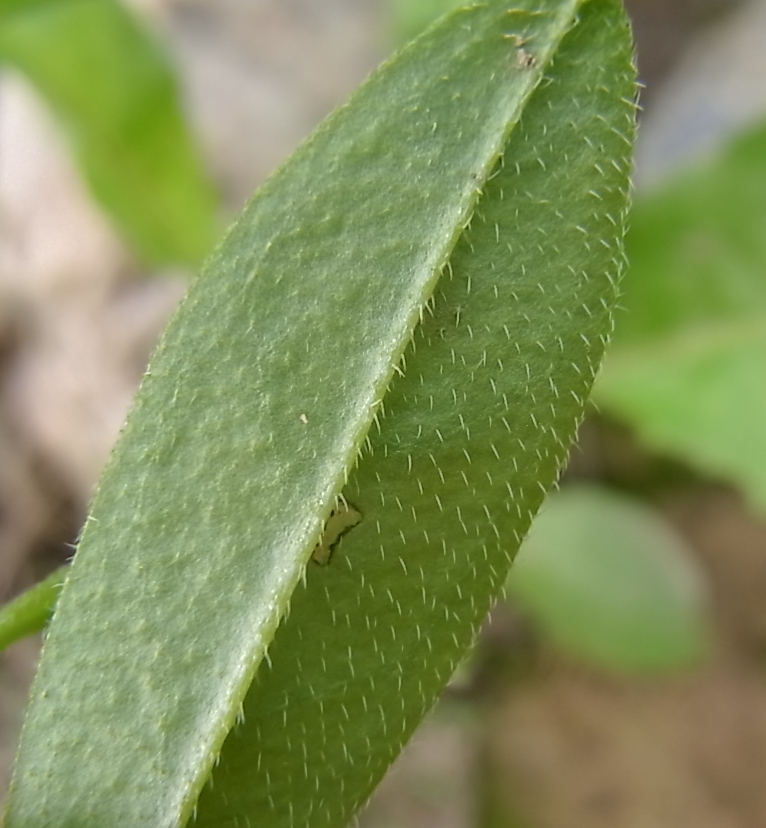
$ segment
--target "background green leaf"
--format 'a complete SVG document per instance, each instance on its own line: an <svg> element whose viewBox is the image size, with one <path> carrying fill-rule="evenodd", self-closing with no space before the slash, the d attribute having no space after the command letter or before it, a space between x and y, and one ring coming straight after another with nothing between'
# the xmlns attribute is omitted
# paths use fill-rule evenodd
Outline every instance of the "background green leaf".
<svg viewBox="0 0 766 828"><path fill-rule="evenodd" d="M454 14L381 69L265 184L208 264L170 323L102 482L44 648L9 795L6 826L183 825L195 809L200 825L233 825L244 817L266 825L342 826L371 791L462 658L507 573L514 552L567 453L608 336L622 247L634 119L634 75L627 23L617 0L536 0L527 11L497 1ZM340 539L326 567L309 560L340 492L363 519ZM213 786L197 797L239 712L245 722L226 740Z"/></svg>
<svg viewBox="0 0 766 828"><path fill-rule="evenodd" d="M636 204L627 243L631 265L624 281L623 313L619 315L616 340L595 393L603 407L632 425L647 445L681 458L694 466L740 485L756 509L766 510L766 232L766 125L738 138L708 165L686 172L656 192L643 196Z"/></svg>
<svg viewBox="0 0 766 828"><path fill-rule="evenodd" d="M45 98L65 128L90 187L135 249L150 262L181 262L196 264L211 251L216 231L216 198L201 167L180 111L176 83L162 51L121 4L113 0L5 0L0 6L0 60L22 72Z"/></svg>
<svg viewBox="0 0 766 828"><path fill-rule="evenodd" d="M50 619L68 570L67 565L56 570L32 588L0 608L0 652L19 639L44 629Z"/></svg>
<svg viewBox="0 0 766 828"><path fill-rule="evenodd" d="M678 537L656 512L626 497L596 487L576 485L550 496L522 547L507 583L513 602L528 612L556 644L575 656L607 669L625 672L655 672L686 667L697 662L706 650L705 597L704 581L694 559Z"/></svg>
<svg viewBox="0 0 766 828"><path fill-rule="evenodd" d="M403 42L415 37L442 14L459 7L469 5L465 0L389 0L390 11L395 35L398 41Z"/></svg>

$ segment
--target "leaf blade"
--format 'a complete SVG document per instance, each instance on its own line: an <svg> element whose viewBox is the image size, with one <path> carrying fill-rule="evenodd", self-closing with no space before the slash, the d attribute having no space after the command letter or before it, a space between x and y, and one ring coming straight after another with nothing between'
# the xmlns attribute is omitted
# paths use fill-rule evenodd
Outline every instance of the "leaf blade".
<svg viewBox="0 0 766 828"><path fill-rule="evenodd" d="M522 15L526 34L538 34L538 67L520 61L504 4L497 3L460 13L400 55L333 117L261 191L216 253L169 326L102 484L45 646L9 799L7 825L35 826L52 814L59 825L183 824L194 808L200 788L319 537L321 526L344 485L394 372L412 378L398 363L429 297L510 132L561 38L567 34L581 5L549 2L549 14ZM548 433L540 458L546 482L554 476L576 423L608 330L609 302L620 259L619 229L600 213L596 234L612 247L590 261L594 277L575 280L600 310L577 307L576 324L593 318L593 342L575 336L581 365L567 368L581 394L561 407L565 431ZM633 84L629 43L618 3L598 0L585 5L601 39L617 36L605 77L620 68L619 89L601 88L583 94L584 111L597 125L602 105L631 133ZM358 466L373 481L359 510L363 520L342 538L322 577L334 583L345 552L374 530L375 468ZM605 138L620 168L600 174L619 223L626 207L629 147L610 132ZM351 812L371 781L367 778L333 804L333 819ZM580 163L590 164L595 146L567 133L566 144ZM321 586L293 595L292 618L301 595L313 596L331 626L332 611ZM536 482L513 530L519 534L541 494ZM545 172L534 156L526 177L531 188L545 186ZM578 263L587 255L578 228L568 227L566 247L576 246ZM71 780L66 756L74 749L89 759ZM394 741L383 741L375 773L405 735L405 727ZM578 185L574 201L592 217L593 199ZM476 310L504 313L490 289ZM455 652L452 644L433 674L439 683ZM456 323L460 314L437 298L435 309ZM529 284L534 313L550 314ZM545 382L549 355L532 360ZM458 644L471 637L471 623L461 628ZM463 342L470 319L454 326ZM505 374L517 386L521 365ZM270 815L274 825L290 816L284 811ZM603 79L595 63L587 83ZM545 208L529 204L533 223ZM88 692L97 674L102 693ZM545 158L558 157L546 141ZM610 26L597 26L605 10ZM129 755L114 747L131 743Z"/></svg>
<svg viewBox="0 0 766 828"><path fill-rule="evenodd" d="M568 122L558 106L574 94L577 106L587 107L574 85L581 42L545 70L555 94L533 97L505 152L506 168L518 162L524 172L524 186L514 187L501 172L487 187L474 221L452 256L450 276L437 287L434 312L421 323L403 375L395 377L387 397L386 414L344 490L344 498L364 515L364 521L341 540L329 568L308 568L306 588L294 593L290 610L244 703L242 721L227 738L212 784L200 797L195 825L229 826L246 813L271 825L343 826L367 796L453 671L483 617L545 487L553 480L577 421L578 403L559 400L550 385L584 394L596 354L580 337L586 319L604 335L608 328L606 309L597 299L612 290L604 261L593 269L601 274L600 286L564 278L537 247L534 234L517 227L507 259L495 251L478 263L480 249L496 247L493 208L503 213L523 203L530 229L547 226L559 208L567 210L570 235L560 232L561 267L578 260L571 250L580 244L579 220L593 216L587 186L575 198L562 157L576 155L567 137L552 126ZM582 11L582 29L571 37L624 44L596 52L606 74L629 64L629 48L619 38L615 4L594 4ZM548 356L558 349L557 336L565 336L567 357L581 364L549 366ZM466 367L445 384L439 366L454 365L456 353ZM598 225L610 226L606 214L626 197L613 191ZM529 208L544 178L549 178L539 214ZM540 157L536 139L550 137L549 154ZM576 309L576 335L561 319ZM490 345L507 366L486 363ZM514 497L498 496L498 489L508 482ZM627 124L631 121L625 101L618 103ZM579 161L584 169L597 159L587 155ZM551 298L558 275L562 294ZM469 402L461 394L469 388L477 397ZM593 315L597 305L604 315L597 322ZM599 84L581 76L582 86ZM538 301L543 285L551 291ZM551 307L560 313L551 324ZM504 324L515 334L509 342Z"/></svg>

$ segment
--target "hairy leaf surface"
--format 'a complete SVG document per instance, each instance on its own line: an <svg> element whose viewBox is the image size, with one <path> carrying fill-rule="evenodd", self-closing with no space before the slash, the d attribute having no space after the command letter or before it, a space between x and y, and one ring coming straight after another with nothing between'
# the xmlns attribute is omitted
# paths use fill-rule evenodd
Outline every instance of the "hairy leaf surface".
<svg viewBox="0 0 766 828"><path fill-rule="evenodd" d="M195 811L201 825L341 826L363 802L461 659L504 578L520 540L565 457L601 358L621 264L633 124L634 78L627 25L617 0L538 0L510 10L506 2L492 2L450 15L381 69L265 184L204 270L168 327L102 483L46 642L9 797L7 828L183 825ZM345 503L362 520L328 524L329 546L320 540L324 521ZM212 787L202 788L222 748ZM324 566L310 560L320 543ZM239 712L244 722L224 741Z"/></svg>

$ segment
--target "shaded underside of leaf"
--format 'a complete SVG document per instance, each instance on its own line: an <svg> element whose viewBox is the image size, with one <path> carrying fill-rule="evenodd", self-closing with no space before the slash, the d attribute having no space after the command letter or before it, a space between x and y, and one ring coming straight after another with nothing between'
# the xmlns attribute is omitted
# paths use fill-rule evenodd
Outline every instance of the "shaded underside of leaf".
<svg viewBox="0 0 766 828"><path fill-rule="evenodd" d="M658 192L641 198L632 214L628 248L631 265L624 282L623 313L618 320L616 341L596 390L600 404L634 426L646 444L683 459L701 469L740 485L755 507L766 510L766 343L766 130L763 126L733 142L722 155L700 169L690 170Z"/></svg>
<svg viewBox="0 0 766 828"><path fill-rule="evenodd" d="M28 78L53 109L69 135L83 171L94 193L138 252L151 261L197 264L212 250L216 229L216 200L193 147L180 110L175 82L162 52L117 0L6 0L0 7L0 61L17 69Z"/></svg>
<svg viewBox="0 0 766 828"><path fill-rule="evenodd" d="M633 121L634 81L627 24L616 0L550 1L511 11L500 1L457 13L398 55L333 116L260 191L196 281L164 336L102 483L44 649L9 797L7 827L135 825L178 826L188 819L258 666L262 666L245 703L244 724L227 740L213 788L206 788L197 810L200 824L341 825L363 801L452 672L499 587L532 515L562 464L603 351L620 265ZM326 567L308 562L340 491L363 519L339 540Z"/></svg>

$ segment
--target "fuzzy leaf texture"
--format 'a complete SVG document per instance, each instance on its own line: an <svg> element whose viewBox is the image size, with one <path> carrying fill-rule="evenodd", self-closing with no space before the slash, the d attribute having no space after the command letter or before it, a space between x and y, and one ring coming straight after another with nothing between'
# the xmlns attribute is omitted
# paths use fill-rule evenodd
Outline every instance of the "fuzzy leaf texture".
<svg viewBox="0 0 766 828"><path fill-rule="evenodd" d="M195 812L197 826L343 826L363 803L458 665L502 584L521 539L566 457L610 332L627 206L635 85L628 25L617 0L530 0L516 9L495 1L449 15L372 76L261 189L205 268L166 330L102 481L48 635L32 694L7 806L7 828L185 825ZM339 537L325 566L312 561L326 519L344 504L361 518L331 529Z"/></svg>

